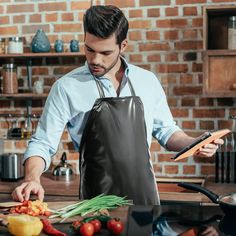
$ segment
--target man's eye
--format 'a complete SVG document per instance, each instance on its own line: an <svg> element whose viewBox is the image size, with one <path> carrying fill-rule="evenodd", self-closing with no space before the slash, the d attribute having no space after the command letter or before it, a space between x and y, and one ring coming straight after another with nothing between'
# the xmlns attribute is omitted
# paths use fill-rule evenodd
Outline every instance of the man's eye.
<svg viewBox="0 0 236 236"><path fill-rule="evenodd" d="M87 51L92 52L93 52L93 50L89 48L87 48Z"/></svg>
<svg viewBox="0 0 236 236"><path fill-rule="evenodd" d="M110 55L112 53L110 52L104 52L101 54L106 55Z"/></svg>

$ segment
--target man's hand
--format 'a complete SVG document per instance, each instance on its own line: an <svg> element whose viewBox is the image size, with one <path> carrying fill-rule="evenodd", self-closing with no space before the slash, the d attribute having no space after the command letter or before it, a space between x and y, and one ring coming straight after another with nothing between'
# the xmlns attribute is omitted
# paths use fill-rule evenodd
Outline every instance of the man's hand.
<svg viewBox="0 0 236 236"><path fill-rule="evenodd" d="M37 181L26 181L28 182L23 182L20 186L16 187L12 193L12 196L13 200L22 202L25 200L29 200L31 192L32 193L36 195L37 195L38 199L42 201L43 201L44 197L44 190L41 184Z"/></svg>

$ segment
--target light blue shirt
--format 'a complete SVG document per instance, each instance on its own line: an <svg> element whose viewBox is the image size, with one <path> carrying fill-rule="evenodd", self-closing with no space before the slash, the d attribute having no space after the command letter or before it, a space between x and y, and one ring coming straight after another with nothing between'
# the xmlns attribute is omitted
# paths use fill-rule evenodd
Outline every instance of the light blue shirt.
<svg viewBox="0 0 236 236"><path fill-rule="evenodd" d="M88 115L96 99L99 98L99 94L96 83L89 70L87 63L85 65L74 70L57 80L53 85L48 96L43 112L38 124L36 132L32 137L25 153L24 161L31 156L41 156L45 161L46 165L45 170L50 166L52 156L56 153L63 132L66 125L76 150L79 150L80 141ZM162 146L165 146L168 140L173 133L180 129L175 123L167 103L165 94L159 81L153 73L139 67L129 64L124 60L127 67L121 85L119 97L131 96L131 93L127 81L129 77L135 91L136 95L140 97L143 103L147 132L147 141L150 148L152 136L156 138ZM117 94L111 81L104 76L99 78L103 86L104 92L106 97L116 97Z"/></svg>

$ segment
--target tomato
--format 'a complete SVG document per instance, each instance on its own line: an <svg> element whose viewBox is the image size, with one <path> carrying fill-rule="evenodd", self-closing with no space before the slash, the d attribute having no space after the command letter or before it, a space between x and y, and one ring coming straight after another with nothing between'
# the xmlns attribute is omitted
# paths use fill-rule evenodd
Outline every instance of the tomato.
<svg viewBox="0 0 236 236"><path fill-rule="evenodd" d="M95 220L91 220L89 223L93 224L94 228L94 233L100 232L101 228L102 228L102 224L101 223L98 219L93 219Z"/></svg>
<svg viewBox="0 0 236 236"><path fill-rule="evenodd" d="M123 223L118 219L114 218L110 220L107 223L107 227L110 232L116 235L118 235L123 231L124 227Z"/></svg>
<svg viewBox="0 0 236 236"><path fill-rule="evenodd" d="M76 220L78 221L74 221L72 224L73 227L76 231L78 227L79 228L81 225L82 224L80 220Z"/></svg>
<svg viewBox="0 0 236 236"><path fill-rule="evenodd" d="M94 228L93 224L89 223L85 223L81 225L80 230L80 234L83 236L93 236L94 232Z"/></svg>

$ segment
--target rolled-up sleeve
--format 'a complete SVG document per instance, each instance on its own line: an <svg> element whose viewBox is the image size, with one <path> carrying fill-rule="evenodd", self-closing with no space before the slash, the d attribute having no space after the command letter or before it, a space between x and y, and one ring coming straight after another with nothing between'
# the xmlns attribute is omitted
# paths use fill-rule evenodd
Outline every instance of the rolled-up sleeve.
<svg viewBox="0 0 236 236"><path fill-rule="evenodd" d="M156 95L155 107L154 110L153 131L152 133L153 137L157 139L160 144L164 147L166 147L166 144L169 139L174 132L181 130L179 126L177 126L175 121L174 120L170 110L167 102L165 93L158 80L157 78L155 81L156 85L154 86Z"/></svg>
<svg viewBox="0 0 236 236"><path fill-rule="evenodd" d="M43 158L45 162L45 172L49 168L51 161L51 157L56 153L62 134L67 123L69 119L70 109L68 100L67 95L63 87L59 81L56 81L52 87L47 99L42 115L40 119L35 133L30 140L27 149L25 153L23 163L30 157L35 156L39 156Z"/></svg>

